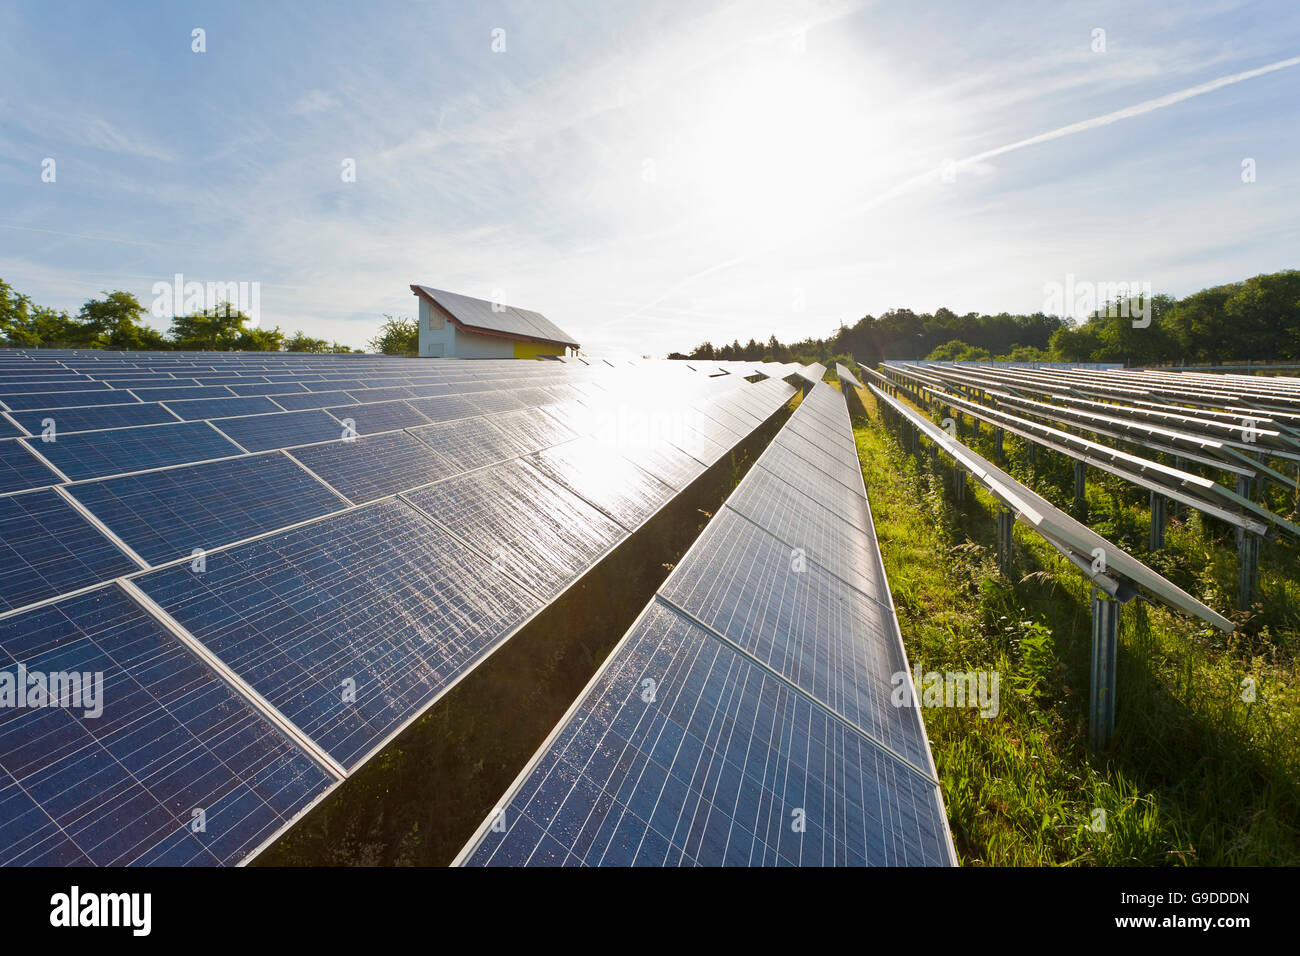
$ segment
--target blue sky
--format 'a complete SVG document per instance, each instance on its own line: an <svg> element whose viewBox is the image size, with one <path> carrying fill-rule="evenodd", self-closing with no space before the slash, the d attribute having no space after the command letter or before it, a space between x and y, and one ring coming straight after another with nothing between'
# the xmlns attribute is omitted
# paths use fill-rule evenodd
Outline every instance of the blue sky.
<svg viewBox="0 0 1300 956"><path fill-rule="evenodd" d="M1300 264L1300 5L1293 2L1103 3L838 2L638 3L8 3L0 8L0 276L39 302L73 311L103 289L127 288L149 304L153 284L182 272L187 280L260 282L262 322L363 346L385 313L414 315L413 281L541 310L590 348L661 354L709 339L817 336L889 307L1026 312L1043 308L1045 284L1066 279L1144 282L1172 295ZM192 52L192 29L206 31L206 53ZM56 181L41 182L44 159L55 159ZM1242 160L1255 160L1255 182L1242 182ZM343 182L342 163L355 160L356 182Z"/></svg>

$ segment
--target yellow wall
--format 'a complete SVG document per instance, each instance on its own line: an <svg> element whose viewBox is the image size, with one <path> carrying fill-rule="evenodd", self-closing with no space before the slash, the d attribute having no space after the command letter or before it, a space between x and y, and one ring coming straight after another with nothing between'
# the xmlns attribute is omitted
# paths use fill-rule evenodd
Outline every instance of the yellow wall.
<svg viewBox="0 0 1300 956"><path fill-rule="evenodd" d="M565 350L564 346L558 345L547 345L517 340L514 344L514 357L521 359L534 359L544 355L563 355Z"/></svg>

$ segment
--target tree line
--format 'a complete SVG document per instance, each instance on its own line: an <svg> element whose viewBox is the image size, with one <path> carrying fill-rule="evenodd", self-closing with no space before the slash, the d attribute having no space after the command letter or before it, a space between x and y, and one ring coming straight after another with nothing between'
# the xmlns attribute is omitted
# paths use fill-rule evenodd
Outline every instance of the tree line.
<svg viewBox="0 0 1300 956"><path fill-rule="evenodd" d="M121 291L103 292L104 298L87 300L75 315L34 303L28 296L15 292L11 285L0 278L0 346L11 348L70 348L139 351L278 351L324 353L351 353L356 351L345 345L306 335L301 330L287 335L277 328L259 329L247 314L226 302L171 319L169 330L161 332L145 323L148 311L132 293Z"/></svg>
<svg viewBox="0 0 1300 956"><path fill-rule="evenodd" d="M932 313L916 313L908 309L892 309L877 317L869 314L825 338L782 344L774 334L767 340L716 346L706 340L689 353L672 353L669 358L822 363L852 357L866 366L893 359L1121 362L1130 365L1173 364L1222 364L1250 360L1300 360L1300 271L1288 270L1209 288L1180 299L1167 295L1101 304L1082 322L1041 312L1030 314L957 314L943 307Z"/></svg>

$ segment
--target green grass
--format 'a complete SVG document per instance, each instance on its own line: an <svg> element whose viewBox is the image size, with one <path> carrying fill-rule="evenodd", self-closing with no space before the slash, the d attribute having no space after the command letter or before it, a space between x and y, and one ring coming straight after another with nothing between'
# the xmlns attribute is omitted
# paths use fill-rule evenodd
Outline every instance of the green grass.
<svg viewBox="0 0 1300 956"><path fill-rule="evenodd" d="M1017 524L1015 568L1008 578L999 573L995 558L995 503L972 485L964 503L953 502L950 462L941 455L933 473L924 447L920 461L907 454L879 419L874 398L864 390L851 402L857 444L883 556L911 663L928 671L996 670L1002 678L999 716L982 719L975 710L927 708L924 715L959 856L964 864L1027 865L1300 864L1300 584L1295 550L1275 543L1266 545L1260 567L1261 599L1251 611L1235 614L1240 629L1229 636L1163 607L1132 601L1121 614L1115 745L1106 754L1089 753L1087 722L1091 584L1069 563L1034 533ZM1164 552L1146 555L1146 497L1090 472L1086 522L1225 614L1236 595L1236 557L1230 535L1184 512L1171 518ZM1061 507L1069 505L1073 487L1071 467L1040 450L1032 475L1022 446L1007 438L1008 469ZM1089 829L1096 808L1106 811L1105 832ZM1244 678L1255 681L1255 701L1242 701Z"/></svg>

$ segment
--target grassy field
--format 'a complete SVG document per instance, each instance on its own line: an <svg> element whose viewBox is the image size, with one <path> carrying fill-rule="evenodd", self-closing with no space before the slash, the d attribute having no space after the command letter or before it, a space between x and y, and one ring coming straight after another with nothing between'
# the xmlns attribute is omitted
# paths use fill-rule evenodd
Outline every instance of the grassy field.
<svg viewBox="0 0 1300 956"><path fill-rule="evenodd" d="M975 710L930 707L924 714L958 851L964 865L1299 864L1300 842L1300 564L1293 546L1266 544L1260 564L1261 601L1250 611L1233 615L1240 629L1228 636L1165 608L1132 601L1121 617L1116 741L1108 754L1089 754L1087 723L1090 633L1090 583L1047 543L1017 524L1015 568L1008 578L996 569L994 500L972 487L964 504L953 501L951 463L941 455L933 472L924 445L920 461L907 454L880 421L873 396L865 389L850 399L856 439L882 552L911 663L926 670L994 670L1002 676L999 716L982 719ZM1146 497L1090 471L1086 514L1075 515L1224 614L1231 611L1236 585L1236 553L1227 530L1207 527L1195 513L1171 511L1165 552L1145 555L1148 520ZM1023 446L1008 437L1006 468L1062 508L1069 506L1073 487L1071 466L1040 450L1034 475ZM1105 831L1093 830L1096 808L1105 811Z"/></svg>

